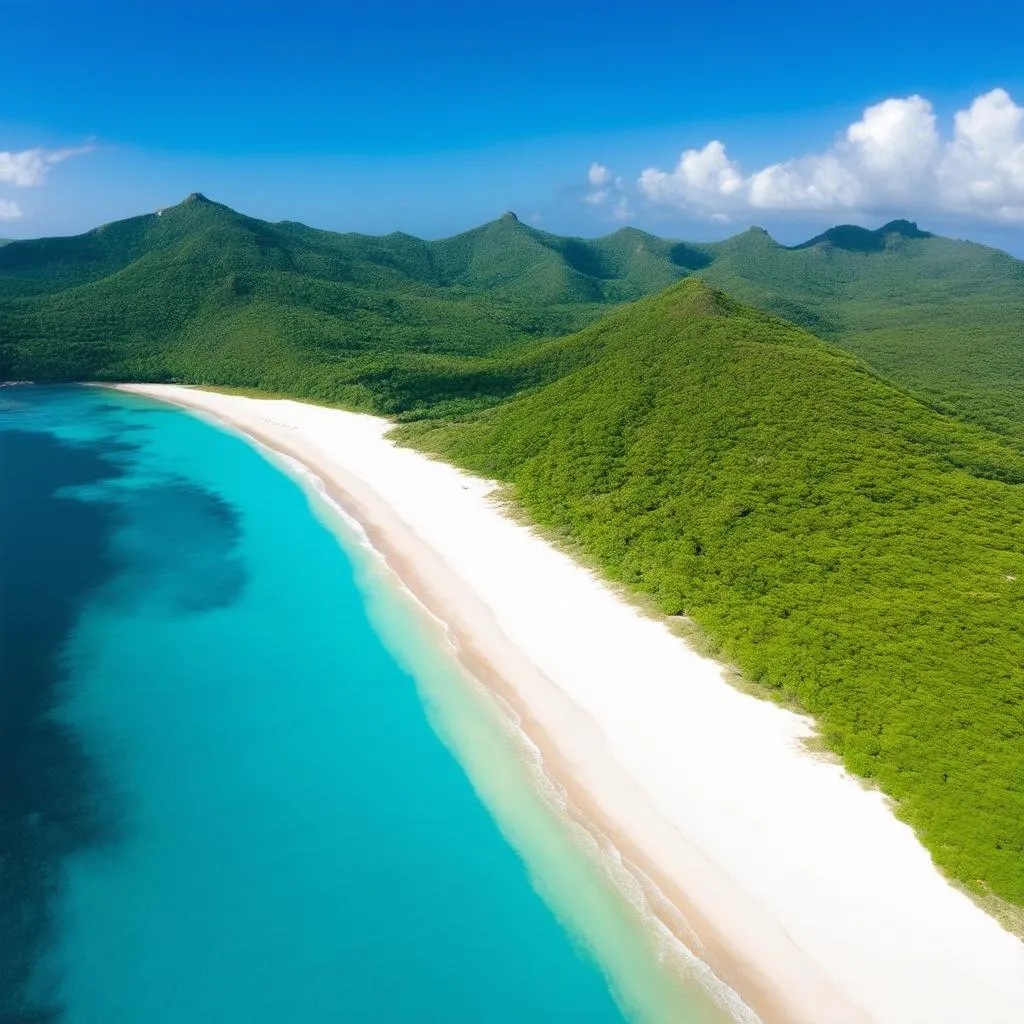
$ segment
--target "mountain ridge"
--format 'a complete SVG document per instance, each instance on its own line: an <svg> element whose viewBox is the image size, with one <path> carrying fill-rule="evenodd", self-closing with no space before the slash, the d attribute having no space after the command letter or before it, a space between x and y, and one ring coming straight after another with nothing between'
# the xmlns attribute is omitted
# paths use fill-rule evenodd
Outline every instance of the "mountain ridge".
<svg viewBox="0 0 1024 1024"><path fill-rule="evenodd" d="M1000 251L931 234L909 221L891 221L874 230L841 224L796 246L784 246L758 227L713 244L665 239L629 226L593 239L553 235L506 215L445 239L425 240L399 231L383 236L325 231L292 221L267 222L246 216L197 192L173 206L68 237L17 241L0 248L0 374L8 378L173 380L261 388L395 414L415 414L408 400L425 373L436 382L447 374L460 390L448 400L463 404L494 401L493 387L474 392L473 379L494 380L494 367L466 364L580 330L620 303L635 301L695 274L734 297L799 324L860 357L884 376L942 409L1024 441L1024 263Z"/></svg>
<svg viewBox="0 0 1024 1024"><path fill-rule="evenodd" d="M922 239L935 237L932 233L920 230L915 222L900 219L889 222L874 230L851 224L836 225L807 241L787 248L798 250L828 244L853 251L869 252L882 250L895 239L902 238Z"/></svg>
<svg viewBox="0 0 1024 1024"><path fill-rule="evenodd" d="M900 218L889 221L875 230L852 224L838 224L802 242L789 245L780 242L765 228L753 225L721 241L707 242L680 239L673 236L661 236L630 225L624 225L606 234L594 236L566 236L556 235L524 223L513 210L507 210L491 220L456 233L434 239L413 235L399 229L383 234L377 234L318 228L300 221L289 220L265 221L245 214L196 190L176 203L145 213L104 223L78 234L43 236L36 238L0 239L0 244L16 244L51 243L61 240L80 239L116 225L143 220L154 216L158 217L191 205L217 209L246 220L280 227L296 227L335 236L374 239L402 237L429 245L451 241L494 226L517 226L528 232L551 239L569 239L586 242L606 242L619 236L636 236L671 245L681 243L694 247L709 248L731 243L748 236L763 237L781 248L795 251L833 240L836 234L849 230L873 236L898 235L910 238L945 238L919 228L916 222ZM974 245L978 243L949 238L948 241ZM982 246L998 252L1004 252L989 246Z"/></svg>

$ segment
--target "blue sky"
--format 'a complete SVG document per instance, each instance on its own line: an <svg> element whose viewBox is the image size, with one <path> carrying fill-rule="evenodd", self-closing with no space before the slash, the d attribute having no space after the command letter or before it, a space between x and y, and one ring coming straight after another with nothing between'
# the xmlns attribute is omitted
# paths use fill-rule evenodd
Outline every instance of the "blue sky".
<svg viewBox="0 0 1024 1024"><path fill-rule="evenodd" d="M625 222L690 239L719 237L758 222L789 242L841 221L877 222L901 214L939 230L1021 249L1024 226L1024 19L1020 2L757 3L454 2L370 4L138 0L5 0L0 18L0 56L7 85L0 114L0 237L81 231L97 223L171 204L195 189L259 217L296 219L340 230L405 231L431 236L455 233L509 209L551 231L599 235Z"/></svg>

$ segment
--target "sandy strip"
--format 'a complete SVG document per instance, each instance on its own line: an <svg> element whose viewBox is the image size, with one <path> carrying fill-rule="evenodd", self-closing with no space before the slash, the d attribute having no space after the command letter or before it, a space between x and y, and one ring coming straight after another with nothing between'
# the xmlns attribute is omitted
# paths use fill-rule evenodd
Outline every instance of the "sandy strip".
<svg viewBox="0 0 1024 1024"><path fill-rule="evenodd" d="M356 518L408 588L448 625L470 670L509 699L577 808L680 910L700 940L695 951L768 1022L926 1024L1020 1024L1024 1019L1024 946L942 878L909 827L896 820L879 794L864 789L838 766L808 754L801 743L812 731L806 719L732 689L719 665L694 653L662 624L644 617L581 567L499 511L489 496L493 485L387 441L387 420L288 401L250 399L160 384L128 389L205 412L309 466L324 482L334 499Z"/></svg>

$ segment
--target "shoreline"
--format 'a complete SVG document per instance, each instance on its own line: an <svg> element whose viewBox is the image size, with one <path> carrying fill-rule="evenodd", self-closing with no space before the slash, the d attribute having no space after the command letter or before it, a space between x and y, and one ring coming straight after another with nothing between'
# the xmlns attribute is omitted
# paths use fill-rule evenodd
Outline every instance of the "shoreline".
<svg viewBox="0 0 1024 1024"><path fill-rule="evenodd" d="M661 623L645 618L601 581L498 510L490 500L491 484L386 440L390 424L379 418L279 399L258 399L165 385L129 385L118 388L196 411L295 461L321 481L328 497L357 522L390 571L446 632L464 669L511 707L554 781L565 790L569 818L613 844L660 921L768 1024L881 1021L903 1024L969 1020L997 1024L1024 1019L1024 946L941 877L910 829L893 818L881 795L864 789L838 766L813 758L801 745L812 732L807 719L735 690L725 681L722 667L695 653Z"/></svg>
<svg viewBox="0 0 1024 1024"><path fill-rule="evenodd" d="M281 447L273 447L256 433L233 426L231 422L213 415L212 422L241 434L272 458L281 460L304 483L313 483L319 497L326 500L376 560L392 585L399 587L409 599L473 684L482 688L506 726L516 734L515 742L527 773L541 777L542 798L567 825L582 829L598 853L594 853L606 875L612 875L605 846L612 850L621 869L641 895L642 907L625 892L620 879L610 878L650 933L658 924L671 943L670 957L685 956L687 980L703 987L714 1004L742 1024L778 1024L791 1019L773 995L760 991L755 1000L761 1008L760 1017L725 979L723 974L740 975L744 970L726 944L705 921L697 930L690 920L701 917L674 883L653 863L641 867L646 858L641 848L620 830L595 799L573 779L572 766L562 756L554 739L471 639L461 634L419 595L432 589L412 563L392 549L386 533L365 525L350 508L353 503L346 493L334 490L311 468ZM713 984L694 978L693 961L712 976ZM651 935L654 945L662 946L661 936ZM667 892L677 890L670 900ZM700 940L706 934L709 945Z"/></svg>

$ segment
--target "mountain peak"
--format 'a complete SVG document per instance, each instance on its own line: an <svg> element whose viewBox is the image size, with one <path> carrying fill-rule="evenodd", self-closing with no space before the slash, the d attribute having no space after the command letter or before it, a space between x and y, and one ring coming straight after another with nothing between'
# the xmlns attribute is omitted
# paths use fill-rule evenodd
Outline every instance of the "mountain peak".
<svg viewBox="0 0 1024 1024"><path fill-rule="evenodd" d="M929 232L920 230L916 222L903 219L897 219L887 223L877 230L883 235L896 234L910 238L929 238L934 236Z"/></svg>
<svg viewBox="0 0 1024 1024"><path fill-rule="evenodd" d="M799 249L827 246L851 251L870 252L877 252L885 250L893 236L910 239L921 239L933 237L931 233L920 230L915 222L902 219L896 219L875 230L866 229L860 226L847 224L835 226L794 248Z"/></svg>
<svg viewBox="0 0 1024 1024"><path fill-rule="evenodd" d="M768 246L774 247L779 245L766 229L756 225L750 227L741 233L725 241L731 242L737 242L741 244L754 244L760 247Z"/></svg>
<svg viewBox="0 0 1024 1024"><path fill-rule="evenodd" d="M201 192L193 192L176 204L171 206L158 208L155 212L158 217L167 214L194 208L203 208L211 211L218 210L229 210L229 208L210 199Z"/></svg>
<svg viewBox="0 0 1024 1024"><path fill-rule="evenodd" d="M520 222L518 217L512 210L507 210L500 216L500 221L518 224Z"/></svg>

